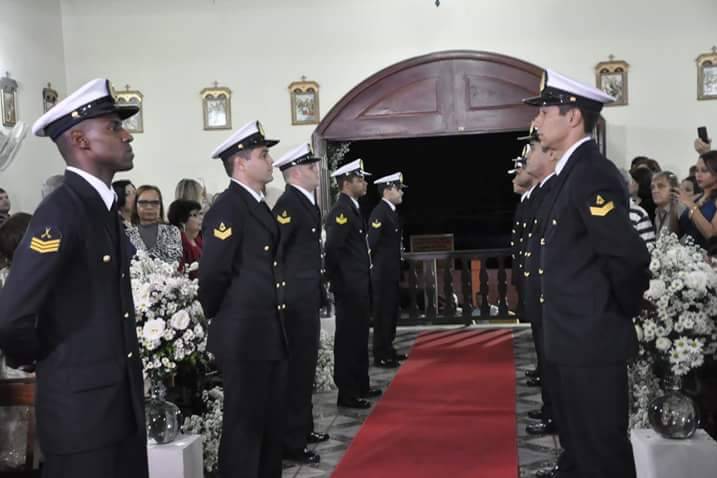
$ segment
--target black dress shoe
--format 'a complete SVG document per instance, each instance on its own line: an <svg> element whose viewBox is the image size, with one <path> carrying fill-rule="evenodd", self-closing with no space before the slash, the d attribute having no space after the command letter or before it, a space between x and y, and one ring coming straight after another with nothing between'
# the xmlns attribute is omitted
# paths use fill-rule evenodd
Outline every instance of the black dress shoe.
<svg viewBox="0 0 717 478"><path fill-rule="evenodd" d="M397 361L404 361L409 357L405 354L399 353L395 353L394 356L394 360Z"/></svg>
<svg viewBox="0 0 717 478"><path fill-rule="evenodd" d="M558 466L556 465L551 468L548 468L536 471L535 475L534 473L535 478L558 478L559 476L558 470Z"/></svg>
<svg viewBox="0 0 717 478"><path fill-rule="evenodd" d="M378 367L385 368L396 368L400 366L400 364L397 360L391 359L378 359L374 360L374 365Z"/></svg>
<svg viewBox="0 0 717 478"><path fill-rule="evenodd" d="M300 463L305 464L315 464L320 462L320 456L316 453L306 448L301 449L293 450L284 450L283 459L289 460Z"/></svg>
<svg viewBox="0 0 717 478"><path fill-rule="evenodd" d="M542 385L542 381L540 377L539 376L537 377L530 378L526 381L526 385L533 387L539 387Z"/></svg>
<svg viewBox="0 0 717 478"><path fill-rule="evenodd" d="M537 420L542 420L543 418L543 413L542 409L536 409L529 411L528 414L527 414L529 418Z"/></svg>
<svg viewBox="0 0 717 478"><path fill-rule="evenodd" d="M557 428L553 420L542 420L536 423L530 424L526 427L526 432L531 435L538 435L553 434L557 433Z"/></svg>
<svg viewBox="0 0 717 478"><path fill-rule="evenodd" d="M529 370L528 370L524 372L525 376L529 378L532 378L539 377L539 372L537 368Z"/></svg>
<svg viewBox="0 0 717 478"><path fill-rule="evenodd" d="M320 433L312 431L311 433L307 435L307 443L312 444L323 442L329 440L330 437L329 434L324 433Z"/></svg>
<svg viewBox="0 0 717 478"><path fill-rule="evenodd" d="M360 394L360 398L365 398L363 399L370 398L375 398L381 396L382 392L382 390L377 388L373 389L370 389Z"/></svg>
<svg viewBox="0 0 717 478"><path fill-rule="evenodd" d="M360 398L354 397L350 397L346 398L341 396L337 401L337 406L346 408L363 409L367 409L371 407L371 403L366 400Z"/></svg>

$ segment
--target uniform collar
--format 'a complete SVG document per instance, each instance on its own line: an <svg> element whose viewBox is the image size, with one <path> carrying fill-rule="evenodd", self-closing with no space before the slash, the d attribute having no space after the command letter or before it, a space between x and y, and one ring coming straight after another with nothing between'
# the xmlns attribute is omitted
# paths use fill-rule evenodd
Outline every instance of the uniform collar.
<svg viewBox="0 0 717 478"><path fill-rule="evenodd" d="M547 182L554 176L557 174L554 171L547 176L540 182L539 187L541 187L542 188L545 184Z"/></svg>
<svg viewBox="0 0 717 478"><path fill-rule="evenodd" d="M110 210L117 197L113 189L107 186L103 181L91 174L78 168L69 166L66 170L76 174L85 180L94 189L95 189L100 196L108 211Z"/></svg>
<svg viewBox="0 0 717 478"><path fill-rule="evenodd" d="M291 186L295 188L299 191L304 195L305 195L312 205L316 205L314 194L308 191L300 186L294 184L290 184Z"/></svg>
<svg viewBox="0 0 717 478"><path fill-rule="evenodd" d="M243 183L234 178L231 178L231 181L235 182L246 190L251 194L251 196L255 198L257 202L261 202L265 199L263 193L258 193Z"/></svg>
<svg viewBox="0 0 717 478"><path fill-rule="evenodd" d="M354 198L350 196L348 196L349 198L353 203L357 210L360 210L360 207L358 201Z"/></svg>
<svg viewBox="0 0 717 478"><path fill-rule="evenodd" d="M530 198L531 194L535 188L536 188L537 184L535 184L521 196L521 202L523 202Z"/></svg>
<svg viewBox="0 0 717 478"><path fill-rule="evenodd" d="M559 175L562 171L566 165L568 161L577 148L586 142L592 140L591 136L586 136L575 143L563 154L561 158L558 162L555 169L555 175Z"/></svg>
<svg viewBox="0 0 717 478"><path fill-rule="evenodd" d="M386 202L392 210L393 211L395 212L396 210L396 206L392 203L386 199L384 198L381 199Z"/></svg>

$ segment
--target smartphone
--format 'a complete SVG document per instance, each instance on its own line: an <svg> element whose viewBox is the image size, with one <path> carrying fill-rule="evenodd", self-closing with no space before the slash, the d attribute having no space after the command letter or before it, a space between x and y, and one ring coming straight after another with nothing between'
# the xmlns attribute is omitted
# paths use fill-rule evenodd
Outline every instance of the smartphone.
<svg viewBox="0 0 717 478"><path fill-rule="evenodd" d="M707 134L707 128L703 126L702 127L698 127L698 136L702 141L706 143L710 143L710 140Z"/></svg>

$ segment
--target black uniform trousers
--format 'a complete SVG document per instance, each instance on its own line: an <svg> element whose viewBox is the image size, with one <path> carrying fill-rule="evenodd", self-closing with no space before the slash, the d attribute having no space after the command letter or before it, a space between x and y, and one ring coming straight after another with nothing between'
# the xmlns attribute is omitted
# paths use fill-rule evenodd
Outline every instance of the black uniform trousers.
<svg viewBox="0 0 717 478"><path fill-rule="evenodd" d="M542 409L543 420L550 420L554 419L553 404L553 397L549 390L551 383L551 372L549 368L554 365L545 360L544 337L544 333L541 319L531 322L531 327L533 335L533 340L536 352L537 362L537 370L541 380L541 396L543 404Z"/></svg>
<svg viewBox="0 0 717 478"><path fill-rule="evenodd" d="M120 478L144 478L148 477L147 464L147 456L146 437L143 431L109 447L64 455L45 454L42 469L42 478L70 478L85 477Z"/></svg>
<svg viewBox="0 0 717 478"><path fill-rule="evenodd" d="M335 335L334 356L335 360L334 379L339 391L339 395L343 397L357 397L369 390L369 377L368 373L369 365L368 349L370 306L370 293L369 288L365 286L365 291L359 291L360 286L356 284L354 290L340 291L335 291L336 326Z"/></svg>
<svg viewBox="0 0 717 478"><path fill-rule="evenodd" d="M219 477L224 478L280 478L282 474L282 435L285 429L286 389L288 364L286 360L250 360L242 358L221 369L224 380L224 404L222 434L219 452ZM227 444L232 444L232 448L228 449Z"/></svg>
<svg viewBox="0 0 717 478"><path fill-rule="evenodd" d="M375 360L393 360L397 354L393 344L395 337L400 304L400 287L399 282L376 280L372 280L373 306L373 355Z"/></svg>
<svg viewBox="0 0 717 478"><path fill-rule="evenodd" d="M554 414L562 447L565 451L560 457L558 463L561 478L632 478L636 476L633 453L627 432L628 426L628 413L627 367L625 363L596 366L575 366L550 363L545 369L551 386L547 389L553 395Z"/></svg>
<svg viewBox="0 0 717 478"><path fill-rule="evenodd" d="M286 324L287 333L290 338L288 370L288 388L287 392L288 400L287 406L288 416L286 432L284 436L284 448L292 450L297 450L305 448L307 444L307 436L314 431L312 404L313 387L318 357L320 326L319 308L320 302L318 289L316 295L316 301L300 312L291 312Z"/></svg>

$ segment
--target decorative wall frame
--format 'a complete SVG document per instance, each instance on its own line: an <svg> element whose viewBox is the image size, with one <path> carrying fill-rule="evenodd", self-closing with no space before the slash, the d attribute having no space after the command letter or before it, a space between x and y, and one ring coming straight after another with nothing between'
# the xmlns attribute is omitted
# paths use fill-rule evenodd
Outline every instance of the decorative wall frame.
<svg viewBox="0 0 717 478"><path fill-rule="evenodd" d="M300 81L292 82L289 86L291 101L292 125L297 125L318 124L320 121L319 98L319 84L314 81L307 81L306 77L302 76Z"/></svg>
<svg viewBox="0 0 717 478"><path fill-rule="evenodd" d="M713 46L712 51L701 55L696 59L698 71L698 100L704 100L717 99L717 46Z"/></svg>
<svg viewBox="0 0 717 478"><path fill-rule="evenodd" d="M231 90L226 87L220 87L215 80L212 87L202 89L200 93L202 100L204 124L204 130L223 130L232 128L231 105Z"/></svg>
<svg viewBox="0 0 717 478"><path fill-rule="evenodd" d="M2 116L2 125L8 127L12 127L16 125L18 119L17 114L16 92L18 87L18 82L11 78L9 72L6 72L5 76L0 79L0 112Z"/></svg>
<svg viewBox="0 0 717 478"><path fill-rule="evenodd" d="M614 55L609 55L609 61L600 62L595 66L596 78L596 87L611 96L615 97L615 102L606 104L606 106L620 106L628 104L628 71L629 65L625 61L619 60L614 60Z"/></svg>
<svg viewBox="0 0 717 478"><path fill-rule="evenodd" d="M59 96L57 91L52 88L51 83L48 82L47 87L43 88L42 92L43 104L43 111L45 112L49 111L53 107L54 107L57 102Z"/></svg>
<svg viewBox="0 0 717 478"><path fill-rule="evenodd" d="M112 89L115 100L118 105L135 105L139 107L138 113L123 121L123 127L131 133L144 133L143 122L143 94L137 90L130 90L130 85L125 85L125 91L119 91Z"/></svg>

